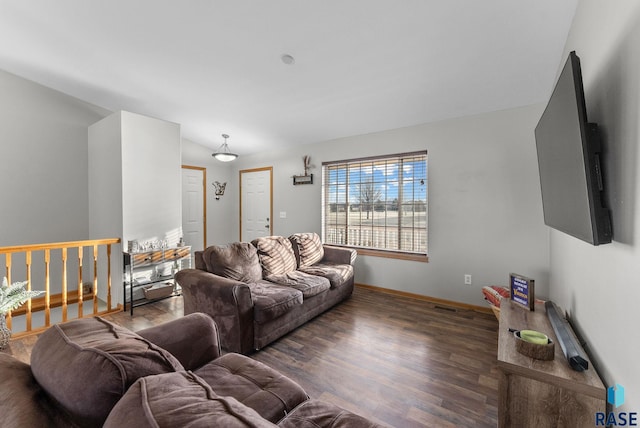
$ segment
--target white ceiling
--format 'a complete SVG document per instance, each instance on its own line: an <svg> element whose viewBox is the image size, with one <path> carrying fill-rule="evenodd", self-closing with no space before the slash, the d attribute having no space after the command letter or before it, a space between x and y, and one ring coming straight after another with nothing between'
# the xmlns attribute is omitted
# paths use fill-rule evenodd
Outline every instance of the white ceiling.
<svg viewBox="0 0 640 428"><path fill-rule="evenodd" d="M0 68L113 111L126 110L180 123L184 137L215 149L222 143L221 133L228 133L231 150L244 154L297 144L310 143L542 102L549 96L578 0L269 0L100 0L0 0ZM285 65L280 57L288 53L296 59L294 65Z"/></svg>

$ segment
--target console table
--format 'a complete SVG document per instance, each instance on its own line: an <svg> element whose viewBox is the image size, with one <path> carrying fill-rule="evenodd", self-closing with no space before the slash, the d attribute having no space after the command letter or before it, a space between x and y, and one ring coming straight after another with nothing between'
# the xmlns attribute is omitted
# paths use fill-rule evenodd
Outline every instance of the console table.
<svg viewBox="0 0 640 428"><path fill-rule="evenodd" d="M595 412L605 412L606 389L589 360L589 369L582 372L574 371L569 365L546 314L544 304L536 304L535 311L529 311L513 305L509 299L503 299L501 303L498 344L499 391L498 414L498 427L576 427L594 426ZM550 361L536 360L516 352L514 333L508 332L509 328L518 330L529 329L544 333L555 342L555 358Z"/></svg>
<svg viewBox="0 0 640 428"><path fill-rule="evenodd" d="M173 279L175 273L183 268L183 261L187 261L187 267L191 267L190 246L184 246L133 253L123 253L124 259L123 299L125 312L128 302L130 306L130 314L133 315L133 308L166 298L180 295L181 291ZM169 288L167 293L157 297L147 292L155 285L163 285L163 283Z"/></svg>

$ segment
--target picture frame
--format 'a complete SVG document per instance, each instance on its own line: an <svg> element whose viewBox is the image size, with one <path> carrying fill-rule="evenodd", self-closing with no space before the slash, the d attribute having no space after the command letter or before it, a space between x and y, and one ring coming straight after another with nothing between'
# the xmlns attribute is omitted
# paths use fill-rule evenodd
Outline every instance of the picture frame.
<svg viewBox="0 0 640 428"><path fill-rule="evenodd" d="M293 185L308 184L313 184L313 174L309 174L307 175L294 175L293 178Z"/></svg>
<svg viewBox="0 0 640 428"><path fill-rule="evenodd" d="M533 311L535 310L535 280L515 273L510 273L509 278L509 284L510 300L520 307Z"/></svg>

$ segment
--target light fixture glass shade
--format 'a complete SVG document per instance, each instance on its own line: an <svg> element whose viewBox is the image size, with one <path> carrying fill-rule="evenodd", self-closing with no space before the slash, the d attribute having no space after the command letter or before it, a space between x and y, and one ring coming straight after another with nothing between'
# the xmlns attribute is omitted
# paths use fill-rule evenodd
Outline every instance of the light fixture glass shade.
<svg viewBox="0 0 640 428"><path fill-rule="evenodd" d="M229 136L223 133L222 136L225 140L225 141L219 148L216 152L212 154L214 158L222 162L229 162L234 160L239 156L231 152L226 141Z"/></svg>
<svg viewBox="0 0 640 428"><path fill-rule="evenodd" d="M223 162L227 162L235 160L238 156L237 154L231 153L226 143L216 152L212 156L218 160Z"/></svg>

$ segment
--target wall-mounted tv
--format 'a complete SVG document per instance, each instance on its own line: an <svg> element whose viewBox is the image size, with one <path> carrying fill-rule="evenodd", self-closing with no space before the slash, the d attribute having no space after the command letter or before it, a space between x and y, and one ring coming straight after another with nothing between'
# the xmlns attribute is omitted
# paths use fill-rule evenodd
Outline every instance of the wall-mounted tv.
<svg viewBox="0 0 640 428"><path fill-rule="evenodd" d="M535 129L535 133L543 204L544 220L546 225L594 245L599 245L611 242L612 234L610 211L603 206L603 181L600 161L601 143L597 124L588 122L587 118L580 62L575 52L571 52L562 70L547 106Z"/></svg>

